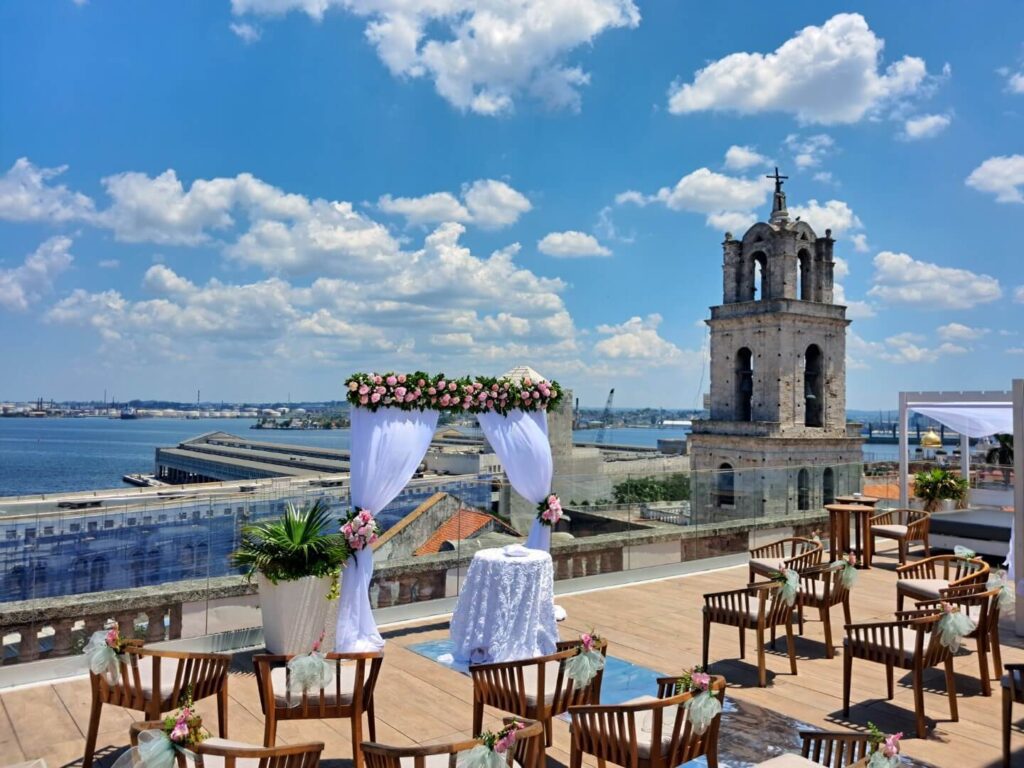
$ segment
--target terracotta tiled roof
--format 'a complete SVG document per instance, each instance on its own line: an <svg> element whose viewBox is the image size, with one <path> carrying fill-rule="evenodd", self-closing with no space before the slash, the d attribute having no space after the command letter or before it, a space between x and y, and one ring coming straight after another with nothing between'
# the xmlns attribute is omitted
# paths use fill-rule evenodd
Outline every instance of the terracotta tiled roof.
<svg viewBox="0 0 1024 768"><path fill-rule="evenodd" d="M491 515L468 509L462 509L446 521L433 533L429 539L414 552L415 556L438 553L445 541L467 539L495 520Z"/></svg>

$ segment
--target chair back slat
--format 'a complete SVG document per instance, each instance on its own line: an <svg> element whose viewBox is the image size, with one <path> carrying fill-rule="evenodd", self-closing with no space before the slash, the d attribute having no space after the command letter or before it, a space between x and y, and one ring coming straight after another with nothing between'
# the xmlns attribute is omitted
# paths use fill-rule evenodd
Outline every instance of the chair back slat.
<svg viewBox="0 0 1024 768"><path fill-rule="evenodd" d="M459 755L483 743L479 738L457 742L400 747L365 741L361 743L360 747L364 757L366 768L400 768L403 760L411 761L413 768L425 768L428 759L435 756L446 756L449 768L456 768ZM541 763L544 747L544 725L538 721L515 718L506 718L503 724L508 725L517 719L525 725L517 733L512 748L505 755L505 763L511 768L513 761L523 768L542 768Z"/></svg>
<svg viewBox="0 0 1024 768"><path fill-rule="evenodd" d="M284 655L259 655L252 657L260 691L260 703L265 716L271 707L277 720L349 718L355 711L363 711L372 698L383 657L381 652L371 653L325 653L325 660L334 666L333 680L325 687L293 693L291 689L291 671L287 665L292 656ZM284 668L284 690L274 690L273 676L274 670ZM352 691L342 689L342 679L352 669Z"/></svg>
<svg viewBox="0 0 1024 768"><path fill-rule="evenodd" d="M868 756L871 747L869 734L850 732L825 732L810 730L800 731L802 742L801 753L803 757L828 768L845 768Z"/></svg>

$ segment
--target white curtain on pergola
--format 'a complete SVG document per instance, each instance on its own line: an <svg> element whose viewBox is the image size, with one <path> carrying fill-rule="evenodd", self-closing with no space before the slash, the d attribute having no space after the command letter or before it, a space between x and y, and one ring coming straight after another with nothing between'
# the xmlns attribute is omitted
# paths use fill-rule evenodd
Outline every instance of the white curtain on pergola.
<svg viewBox="0 0 1024 768"><path fill-rule="evenodd" d="M999 434L1013 434L1013 402L1003 403L969 403L909 404L908 409L933 419L948 428L962 435L966 435L971 438L981 438Z"/></svg>

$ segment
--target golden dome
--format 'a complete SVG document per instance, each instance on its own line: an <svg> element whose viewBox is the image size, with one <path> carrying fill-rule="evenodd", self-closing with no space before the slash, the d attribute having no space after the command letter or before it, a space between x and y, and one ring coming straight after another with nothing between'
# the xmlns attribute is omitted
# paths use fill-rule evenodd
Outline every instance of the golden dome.
<svg viewBox="0 0 1024 768"><path fill-rule="evenodd" d="M933 429L929 429L920 439L920 445L924 448L942 448L942 441L940 437Z"/></svg>

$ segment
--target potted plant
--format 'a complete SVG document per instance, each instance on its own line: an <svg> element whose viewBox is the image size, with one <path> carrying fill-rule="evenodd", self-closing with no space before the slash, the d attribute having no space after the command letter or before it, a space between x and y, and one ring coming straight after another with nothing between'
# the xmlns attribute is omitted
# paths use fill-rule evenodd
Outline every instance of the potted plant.
<svg viewBox="0 0 1024 768"><path fill-rule="evenodd" d="M239 549L231 555L233 565L244 568L248 578L257 577L265 642L268 652L275 654L295 654L307 652L323 631L331 598L335 596L340 569L350 555L348 544L341 534L327 532L334 526L325 500L318 500L302 510L289 503L282 518L257 523L243 528Z"/></svg>
<svg viewBox="0 0 1024 768"><path fill-rule="evenodd" d="M945 511L951 511L957 507L962 505L966 498L968 490L968 481L957 476L947 469L935 468L929 471L923 471L915 474L915 496L923 501L923 509L932 513L941 507Z"/></svg>

